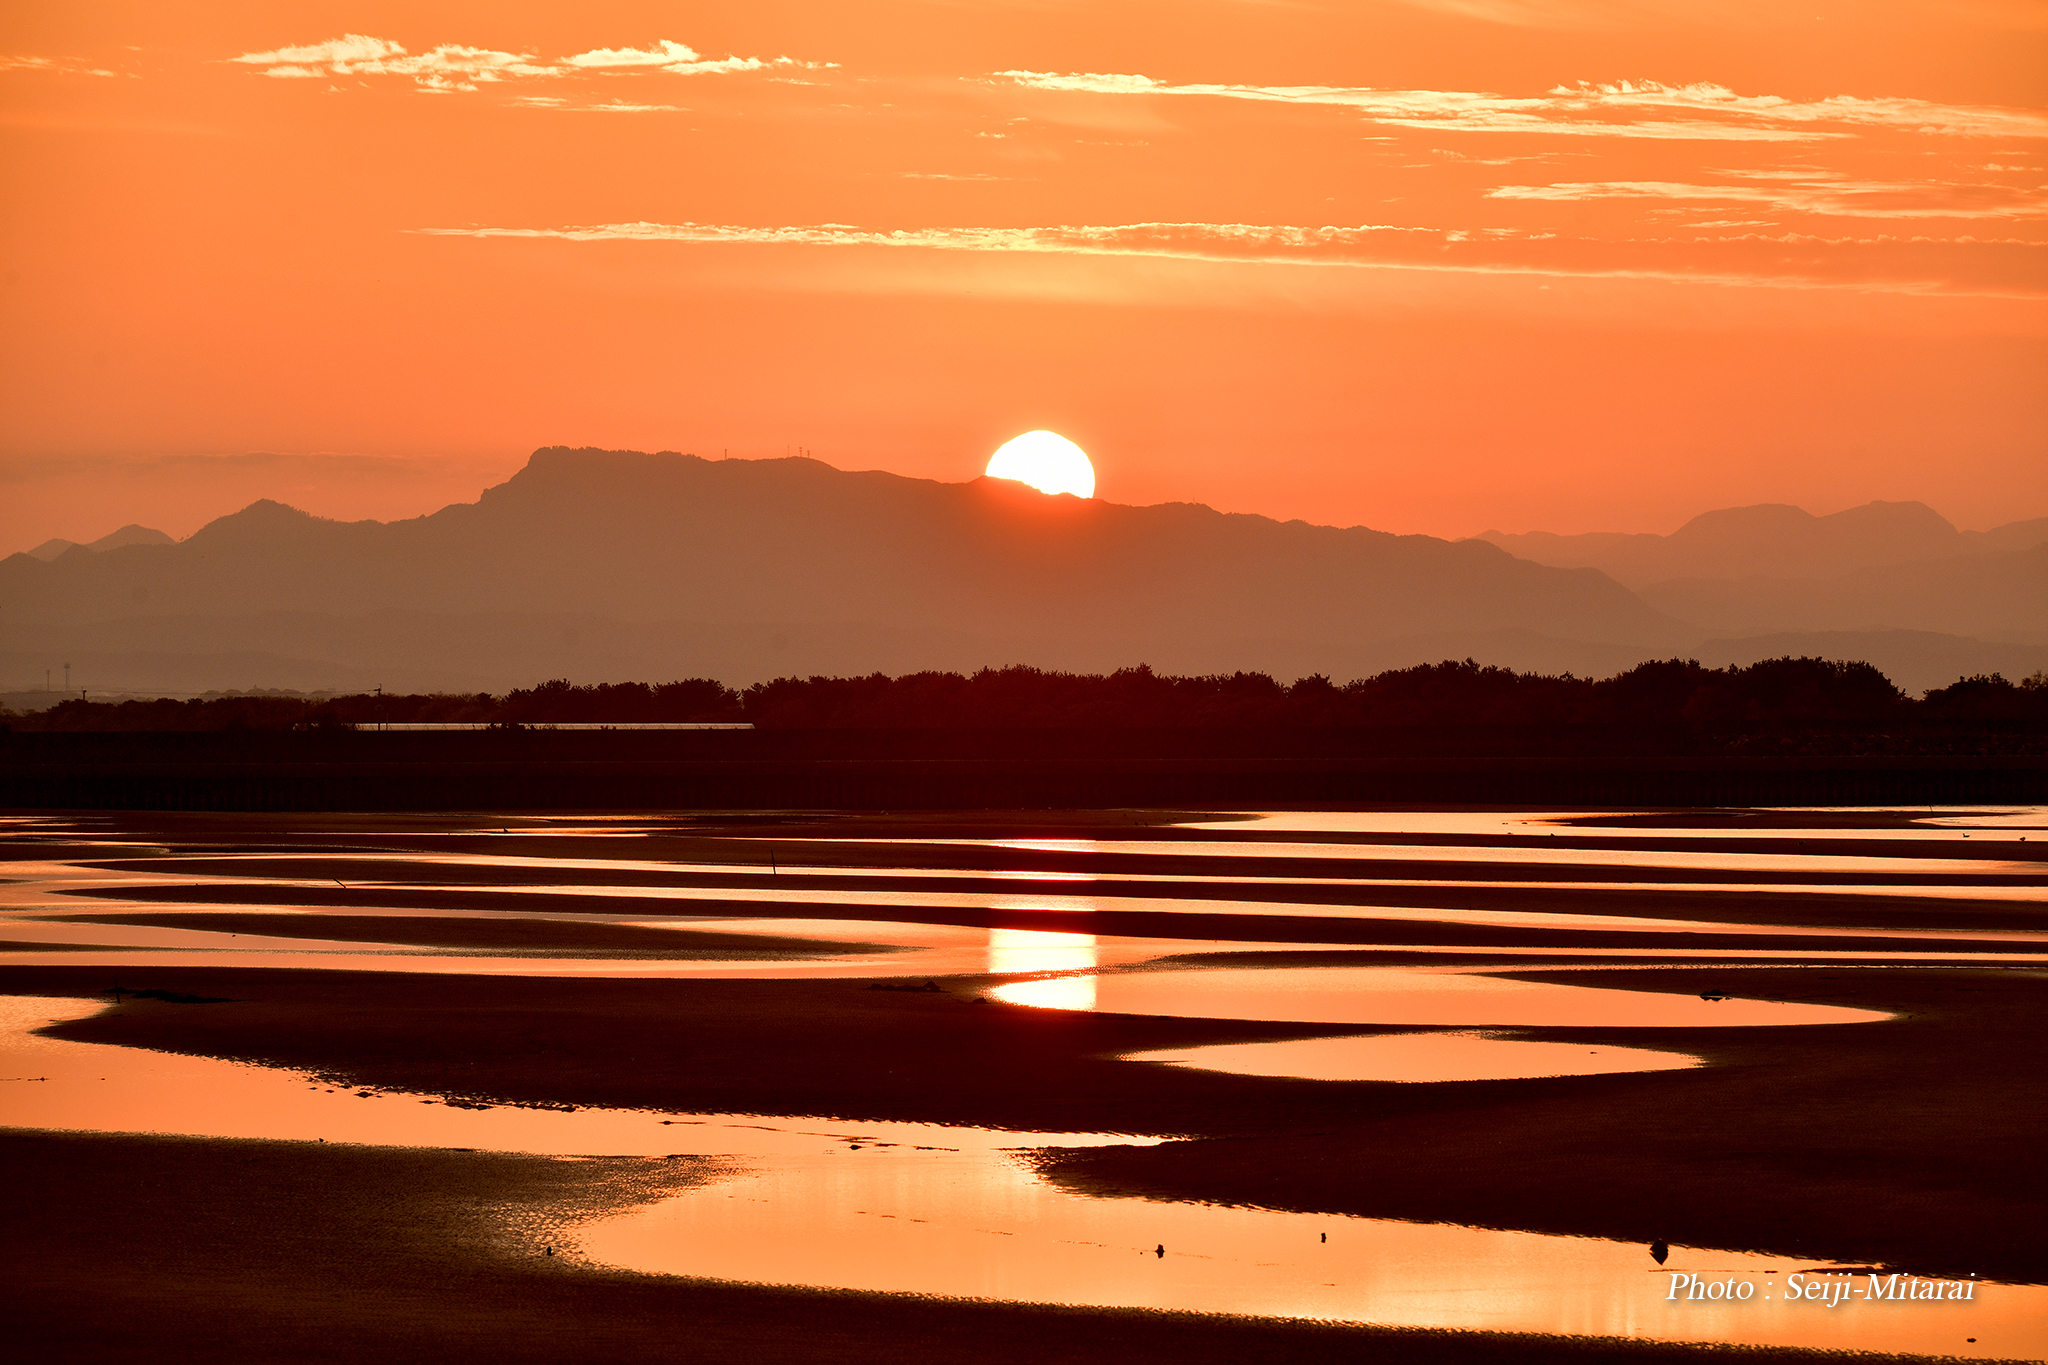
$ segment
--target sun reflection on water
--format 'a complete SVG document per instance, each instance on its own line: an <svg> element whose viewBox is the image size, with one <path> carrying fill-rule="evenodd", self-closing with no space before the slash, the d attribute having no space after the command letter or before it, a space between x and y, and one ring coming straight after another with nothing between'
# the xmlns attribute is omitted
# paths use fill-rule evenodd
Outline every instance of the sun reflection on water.
<svg viewBox="0 0 2048 1365"><path fill-rule="evenodd" d="M1096 1005L1096 978L1092 973L1099 963L1096 935L1088 934L994 928L988 931L988 971L992 974L1059 972L1091 973L1049 978L1034 983L1052 1008L1090 1010Z"/></svg>

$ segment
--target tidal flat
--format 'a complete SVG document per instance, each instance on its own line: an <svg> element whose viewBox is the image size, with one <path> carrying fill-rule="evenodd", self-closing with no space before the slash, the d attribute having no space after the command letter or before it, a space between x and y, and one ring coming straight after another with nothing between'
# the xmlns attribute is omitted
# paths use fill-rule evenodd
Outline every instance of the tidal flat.
<svg viewBox="0 0 2048 1365"><path fill-rule="evenodd" d="M2048 955L2048 811L2009 807L1849 811L1126 811L867 814L662 812L634 816L34 814L0 826L0 995L10 996L0 1138L23 1177L4 1218L37 1263L18 1284L28 1338L53 1359L213 1358L233 1344L284 1358L676 1358L859 1359L973 1347L996 1358L1645 1359L1733 1348L2032 1358L2048 1349L2039 1144ZM1791 1274L1872 1269L1980 1283L1970 1302L1797 1304L1771 1292ZM1714 1275L1751 1294L1708 1303L1667 1296L1674 1274Z"/></svg>

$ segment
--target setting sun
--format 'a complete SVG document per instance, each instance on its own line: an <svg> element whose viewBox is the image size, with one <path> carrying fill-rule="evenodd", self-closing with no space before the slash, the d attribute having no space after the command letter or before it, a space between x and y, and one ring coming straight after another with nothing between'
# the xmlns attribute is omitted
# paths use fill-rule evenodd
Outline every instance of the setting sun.
<svg viewBox="0 0 2048 1365"><path fill-rule="evenodd" d="M986 476L1021 481L1047 494L1070 493L1083 498L1093 498L1095 488L1095 473L1087 454L1075 443L1051 431L1035 430L1016 437L1002 445L991 458L985 470Z"/></svg>

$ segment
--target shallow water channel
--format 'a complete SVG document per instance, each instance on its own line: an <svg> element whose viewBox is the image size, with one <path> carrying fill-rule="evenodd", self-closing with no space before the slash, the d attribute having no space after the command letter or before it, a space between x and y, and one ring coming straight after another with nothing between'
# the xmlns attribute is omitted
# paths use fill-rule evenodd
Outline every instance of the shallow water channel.
<svg viewBox="0 0 2048 1365"><path fill-rule="evenodd" d="M690 1277L1003 1300L1197 1311L1467 1329L1993 1355L2030 1354L2048 1343L2048 1287L1979 1283L1968 1302L1789 1301L1784 1288L1798 1272L1803 1282L1845 1282L1783 1257L1676 1246L1661 1267L1640 1247L1596 1239L1200 1204L1085 1197L1039 1178L1032 1157L1046 1148L1159 1143L1158 1137L1020 1132L833 1119L449 1105L442 1096L355 1090L283 1070L46 1037L31 1030L110 1008L100 1001L0 996L0 1120L10 1127L476 1149L563 1155L720 1156L726 1172L685 1193L579 1226L571 1253L595 1264ZM1687 1299L1693 1275L1722 1296Z"/></svg>

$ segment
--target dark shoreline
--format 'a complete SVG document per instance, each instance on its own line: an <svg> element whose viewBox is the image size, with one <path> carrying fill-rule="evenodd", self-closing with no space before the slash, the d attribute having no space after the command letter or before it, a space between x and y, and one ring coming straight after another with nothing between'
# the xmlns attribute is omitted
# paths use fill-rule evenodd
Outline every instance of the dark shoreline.
<svg viewBox="0 0 2048 1365"><path fill-rule="evenodd" d="M0 733L0 809L287 811L568 810L932 810L1336 804L1631 806L2027 804L2048 801L2048 761L2032 734L1988 734L1957 750L1902 751L1885 736L1803 736L1750 746L1750 753L1702 752L1644 737L1468 729L1425 733L1364 730L871 730L867 731L374 733L370 732Z"/></svg>

